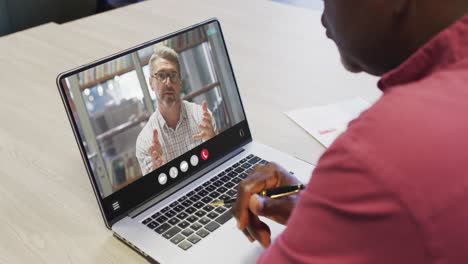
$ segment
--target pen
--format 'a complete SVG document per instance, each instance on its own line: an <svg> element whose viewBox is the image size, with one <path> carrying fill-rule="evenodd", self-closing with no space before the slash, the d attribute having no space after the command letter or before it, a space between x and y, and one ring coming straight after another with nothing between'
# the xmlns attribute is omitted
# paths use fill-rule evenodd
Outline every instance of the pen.
<svg viewBox="0 0 468 264"><path fill-rule="evenodd" d="M259 193L259 195L260 195L274 199L283 197L291 195L297 193L306 187L305 186L304 184L296 184L298 185L284 186L274 188L266 189ZM235 202L237 198L235 197L225 199L217 200L211 203L211 205L216 206L220 206L234 203Z"/></svg>

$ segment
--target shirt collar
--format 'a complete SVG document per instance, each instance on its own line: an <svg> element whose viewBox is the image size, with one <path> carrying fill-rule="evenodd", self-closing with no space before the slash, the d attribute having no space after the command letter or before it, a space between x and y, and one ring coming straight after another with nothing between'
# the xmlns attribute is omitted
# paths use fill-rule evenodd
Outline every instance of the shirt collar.
<svg viewBox="0 0 468 264"><path fill-rule="evenodd" d="M397 68L383 75L378 83L378 87L384 92L392 87L420 80L439 70L446 69L460 61L468 57L468 15L465 16L440 33L412 55Z"/></svg>
<svg viewBox="0 0 468 264"><path fill-rule="evenodd" d="M186 106L183 100L181 100L181 110L179 120L177 126L176 124L176 129L182 121L187 119L187 111ZM158 107L157 113L157 117L159 122L163 127L168 128L169 128L166 122L166 121L159 110L159 108Z"/></svg>

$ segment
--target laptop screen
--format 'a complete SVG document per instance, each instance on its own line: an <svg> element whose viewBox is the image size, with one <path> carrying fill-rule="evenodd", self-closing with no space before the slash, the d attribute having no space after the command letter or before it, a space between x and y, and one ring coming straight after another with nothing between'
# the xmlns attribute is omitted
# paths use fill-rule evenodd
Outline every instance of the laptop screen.
<svg viewBox="0 0 468 264"><path fill-rule="evenodd" d="M108 220L162 192L207 167L227 153L251 139L242 105L219 24L216 20L212 20L151 42L61 75L58 80L62 95L89 173L103 210Z"/></svg>

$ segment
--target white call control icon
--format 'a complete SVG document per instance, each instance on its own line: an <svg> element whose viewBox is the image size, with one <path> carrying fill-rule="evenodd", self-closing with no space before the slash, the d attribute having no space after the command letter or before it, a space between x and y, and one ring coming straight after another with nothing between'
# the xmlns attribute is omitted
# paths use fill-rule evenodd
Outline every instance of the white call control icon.
<svg viewBox="0 0 468 264"><path fill-rule="evenodd" d="M186 172L187 171L189 166L187 161L182 161L180 164L180 169L182 172Z"/></svg>
<svg viewBox="0 0 468 264"><path fill-rule="evenodd" d="M158 182L162 185L166 184L167 180L167 175L165 173L161 173L158 177Z"/></svg>
<svg viewBox="0 0 468 264"><path fill-rule="evenodd" d="M195 167L196 166L198 165L199 160L197 156L196 155L192 155L190 159L190 161L191 165Z"/></svg>

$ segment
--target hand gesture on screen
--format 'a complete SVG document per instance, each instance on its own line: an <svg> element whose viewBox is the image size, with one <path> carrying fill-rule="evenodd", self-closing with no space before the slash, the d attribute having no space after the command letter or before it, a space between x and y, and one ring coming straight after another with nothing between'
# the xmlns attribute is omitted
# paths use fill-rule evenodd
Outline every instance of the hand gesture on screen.
<svg viewBox="0 0 468 264"><path fill-rule="evenodd" d="M264 222L260 221L259 216L266 217L281 224L286 224L291 213L296 204L298 198L297 194L281 198L273 199L256 194L269 188L291 185L295 185L301 182L297 179L286 170L280 166L274 163L269 163L265 165L257 165L251 174L239 184L236 202L232 208L232 212L238 223L238 227L247 237L252 242L256 240L265 248L271 243L271 237L270 228Z"/></svg>
<svg viewBox="0 0 468 264"><path fill-rule="evenodd" d="M153 170L158 168L162 166L162 165L166 163L166 159L164 154L163 153L162 147L159 141L158 136L158 130L154 128L153 132L153 136L152 145L149 147L148 152L152 159L152 168Z"/></svg>
<svg viewBox="0 0 468 264"><path fill-rule="evenodd" d="M201 132L199 134L193 135L193 139L202 139L203 141L207 141L215 136L215 132L213 127L212 118L212 117L208 110L207 104L204 100L202 104L203 113L203 117L202 121L198 126Z"/></svg>

